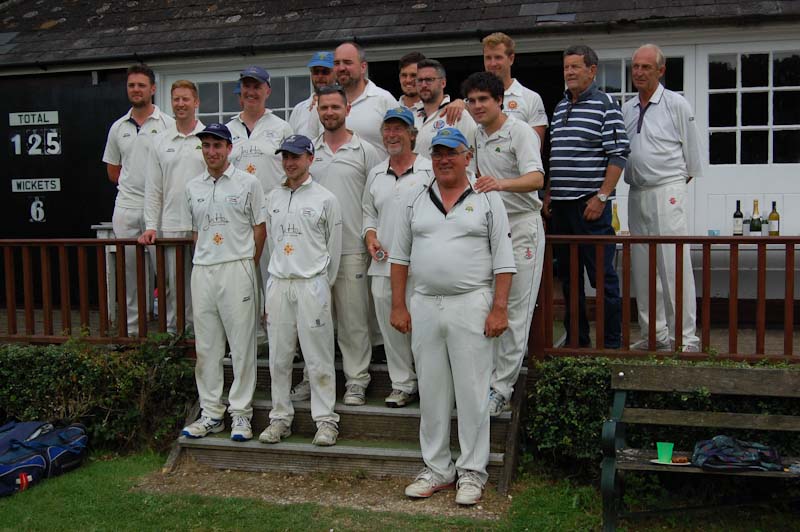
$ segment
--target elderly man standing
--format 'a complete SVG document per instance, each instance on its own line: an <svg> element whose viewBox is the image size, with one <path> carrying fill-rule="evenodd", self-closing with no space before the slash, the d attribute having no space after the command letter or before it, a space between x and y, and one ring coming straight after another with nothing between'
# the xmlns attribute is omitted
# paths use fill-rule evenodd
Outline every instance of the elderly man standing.
<svg viewBox="0 0 800 532"><path fill-rule="evenodd" d="M563 54L564 77L567 88L564 99L556 106L551 127L550 182L545 198L545 211L550 208L552 219L550 230L555 234L578 235L613 235L611 198L614 194L616 184L625 166L629 145L621 112L614 99L601 91L594 83L598 61L597 54L589 46L577 45L566 49ZM604 270L604 348L619 348L621 339L621 309L619 281L614 265L615 245L605 245L604 264L595 264L595 245L579 245L578 268L579 334L578 343L582 348L590 345L589 324L586 312L584 285L584 268L594 286L596 267ZM570 253L567 246L563 245L555 249L565 300L570 302ZM569 337L570 305L567 305L564 323Z"/></svg>
<svg viewBox="0 0 800 532"><path fill-rule="evenodd" d="M417 380L413 365L410 337L400 333L389 325L392 299L391 293L389 257L390 249L398 222L406 205L404 201L410 190L421 185L429 185L433 179L431 160L413 152L416 135L413 113L405 107L388 110L384 118L383 130L384 145L390 157L372 169L368 177L363 196L363 227L365 242L372 259L368 272L371 277L371 289L378 321L383 338L390 378L392 382L392 393L384 400L388 407L403 407L417 398ZM409 282L406 297L410 296L411 283Z"/></svg>
<svg viewBox="0 0 800 532"><path fill-rule="evenodd" d="M295 134L305 136L311 139L315 138L323 131L316 108L318 92L321 88L332 84L334 80L333 69L333 53L328 51L315 52L307 65L310 71L310 77L313 89L312 94L306 99L297 104L292 111L288 122Z"/></svg>
<svg viewBox="0 0 800 532"><path fill-rule="evenodd" d="M630 188L628 213L631 235L688 235L688 181L702 173L700 142L692 109L684 97L665 88L660 82L666 70L665 57L658 45L646 44L635 52L632 59L632 81L639 95L625 103L622 110L631 147L631 151L624 177ZM663 245L658 248L657 261L655 347L661 350L671 350L670 339L674 339L676 348L691 352L699 351L699 340L695 333L696 299L690 254L686 249L683 255L683 316L676 317L674 308L676 281L674 245ZM631 250L634 288L642 337L630 347L637 349L648 349L649 312L648 256L645 245L634 245ZM682 322L682 339L674 338L676 318Z"/></svg>
<svg viewBox="0 0 800 532"><path fill-rule="evenodd" d="M471 154L467 140L456 128L443 128L432 140L432 156L435 181L412 192L398 224L390 258L392 291L391 323L400 333L412 332L412 348L417 366L420 392L420 442L425 468L405 490L408 497L424 498L451 486L458 474L456 503L464 505L477 504L487 480L490 420L488 396L492 370L492 354L496 340L508 327L508 295L515 268L508 221L502 198L497 192L477 193L473 187L474 176L467 172ZM450 420L455 399L458 409L458 438L461 453L454 466L450 449ZM407 308L405 294L409 267L414 271L414 292Z"/></svg>

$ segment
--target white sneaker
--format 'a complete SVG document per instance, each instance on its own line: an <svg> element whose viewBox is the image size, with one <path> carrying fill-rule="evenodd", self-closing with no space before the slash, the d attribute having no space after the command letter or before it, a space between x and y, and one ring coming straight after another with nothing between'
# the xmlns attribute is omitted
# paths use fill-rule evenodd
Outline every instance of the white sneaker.
<svg viewBox="0 0 800 532"><path fill-rule="evenodd" d="M344 404L350 406L361 406L365 404L365 392L366 388L357 384L346 385L346 390L343 399Z"/></svg>
<svg viewBox="0 0 800 532"><path fill-rule="evenodd" d="M417 393L408 393L397 389L393 389L390 395L386 397L385 402L386 406L392 408L404 407L417 399L418 395Z"/></svg>
<svg viewBox="0 0 800 532"><path fill-rule="evenodd" d="M692 344L688 344L690 345L684 345L682 348L682 352L691 353L697 353L701 352L700 346Z"/></svg>
<svg viewBox="0 0 800 532"><path fill-rule="evenodd" d="M335 423L327 421L323 421L318 424L318 429L312 442L314 445L321 446L332 446L336 444L338 433L338 428Z"/></svg>
<svg viewBox="0 0 800 532"><path fill-rule="evenodd" d="M305 401L309 400L311 396L311 391L310 382L304 379L293 388L290 393L290 399L292 402Z"/></svg>
<svg viewBox="0 0 800 532"><path fill-rule="evenodd" d="M646 338L644 338L630 345L630 349L634 350L638 350L649 351L649 340ZM656 351L671 351L672 349L671 342L668 340L656 340Z"/></svg>
<svg viewBox="0 0 800 532"><path fill-rule="evenodd" d="M457 484L457 491L455 499L455 503L462 505L474 505L481 499L483 487L476 473L470 471L466 471L459 476Z"/></svg>
<svg viewBox="0 0 800 532"><path fill-rule="evenodd" d="M279 443L282 439L291 436L291 426L284 421L280 420L275 420L270 422L270 425L260 434L259 439L262 443L271 443L269 444Z"/></svg>
<svg viewBox="0 0 800 532"><path fill-rule="evenodd" d="M435 493L442 490L452 488L455 483L451 480L449 482L435 474L431 469L425 468L417 475L414 481L405 488L405 495L412 498L426 498L430 497Z"/></svg>
<svg viewBox="0 0 800 532"><path fill-rule="evenodd" d="M489 393L489 416L494 417L501 415L506 408L507 402L503 395L493 389Z"/></svg>
<svg viewBox="0 0 800 532"><path fill-rule="evenodd" d="M181 435L191 438L200 438L204 437L210 433L218 433L224 430L224 421L221 419L215 419L205 416L201 416L199 419L187 426L181 431Z"/></svg>
<svg viewBox="0 0 800 532"><path fill-rule="evenodd" d="M250 419L246 417L237 415L232 415L231 436L231 440L240 442L252 439L252 431Z"/></svg>

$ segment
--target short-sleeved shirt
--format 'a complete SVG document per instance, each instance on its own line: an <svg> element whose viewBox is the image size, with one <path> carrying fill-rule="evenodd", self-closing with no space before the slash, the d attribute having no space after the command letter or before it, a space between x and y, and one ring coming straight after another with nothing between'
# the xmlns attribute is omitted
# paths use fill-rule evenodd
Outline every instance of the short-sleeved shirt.
<svg viewBox="0 0 800 532"><path fill-rule="evenodd" d="M174 124L174 120L163 112L155 105L153 112L140 127L132 117L131 110L113 123L109 131L102 161L109 164L122 166L117 185L118 190L115 205L120 207L134 209L143 209L144 203L146 176L148 162L154 138Z"/></svg>
<svg viewBox="0 0 800 532"><path fill-rule="evenodd" d="M363 196L363 235L373 229L384 250L389 254L394 239L396 227L407 204L407 195L413 190L423 185L429 185L433 180L432 162L428 158L418 155L410 168L400 176L391 169L389 158L371 170L366 185ZM378 262L372 260L367 275L389 277L391 269L387 260Z"/></svg>
<svg viewBox="0 0 800 532"><path fill-rule="evenodd" d="M207 171L191 180L186 187L186 198L192 218L192 230L197 233L193 263L197 265L212 265L255 257L254 226L265 223L266 219L264 194L260 184L255 177L236 168L231 164L215 182Z"/></svg>
<svg viewBox="0 0 800 532"><path fill-rule="evenodd" d="M410 266L414 272L414 290L420 294L434 296L458 295L482 289L492 289L495 274L516 273L508 219L502 199L497 192L476 193L470 184L450 211L445 214L437 182L429 186L421 186L408 196L409 201L397 228L389 259L390 263Z"/></svg>
<svg viewBox="0 0 800 532"><path fill-rule="evenodd" d="M280 185L282 177L284 173L280 155L275 154L276 149L280 146L284 139L293 133L290 125L267 109L264 114L257 122L253 131L248 132L247 127L241 118L241 113L229 121L227 125L232 135L233 149L229 159L232 164L239 169L256 176L261 184L265 194Z"/></svg>
<svg viewBox="0 0 800 532"><path fill-rule="evenodd" d="M475 157L472 162L477 165L480 175L492 176L498 179L511 179L535 171L544 172L540 154L540 144L539 137L530 126L510 116L498 130L488 137L483 126L479 126L476 135ZM543 204L535 191L524 193L500 192L506 207L509 217L513 217L540 211Z"/></svg>
<svg viewBox="0 0 800 532"><path fill-rule="evenodd" d="M314 93L309 98L297 104L292 111L288 122L294 134L307 136L310 139L314 139L323 132L323 127L320 120Z"/></svg>
<svg viewBox="0 0 800 532"><path fill-rule="evenodd" d="M145 192L145 204L144 209L146 229L174 232L191 230L191 218L185 199L185 187L190 180L203 172L206 167L202 152L202 142L196 135L206 127L198 120L193 131L188 135L179 132L175 124L157 137L154 143L153 154L149 159Z"/></svg>
<svg viewBox="0 0 800 532"><path fill-rule="evenodd" d="M369 171L380 162L381 158L369 142L363 141L357 133L353 133L352 138L333 153L324 141L324 135L319 135L315 141L315 157L310 170L316 181L333 193L337 199L341 208L343 222L342 255L366 253L366 249L362 237L362 198Z"/></svg>
<svg viewBox="0 0 800 532"><path fill-rule="evenodd" d="M284 184L270 192L266 199L267 230L270 259L268 271L271 276L283 279L312 278L325 273L331 286L336 279L341 253L341 243L342 221L338 202L332 193L316 182L310 177L294 191Z"/></svg>
<svg viewBox="0 0 800 532"><path fill-rule="evenodd" d="M451 102L450 97L445 95L436 112L429 116L425 113L424 105L421 101L417 103L413 109L415 116L415 126L418 132L414 151L429 158L432 138L443 128L448 127L454 127L460 130L467 140L471 142L474 137L477 125L467 111L463 113L457 123L451 126L446 123L446 117L439 116L441 111Z"/></svg>
<svg viewBox="0 0 800 532"><path fill-rule="evenodd" d="M509 88L504 91L503 110L507 116L512 116L532 127L548 125L548 118L540 95L534 91L523 86L518 80L514 79Z"/></svg>
<svg viewBox="0 0 800 532"><path fill-rule="evenodd" d="M398 107L398 102L390 93L374 84L371 80L367 80L366 87L360 96L350 103L351 108L346 120L346 127L355 132L364 140L368 142L375 148L382 158L389 156L383 145L382 130L383 118L387 110Z"/></svg>

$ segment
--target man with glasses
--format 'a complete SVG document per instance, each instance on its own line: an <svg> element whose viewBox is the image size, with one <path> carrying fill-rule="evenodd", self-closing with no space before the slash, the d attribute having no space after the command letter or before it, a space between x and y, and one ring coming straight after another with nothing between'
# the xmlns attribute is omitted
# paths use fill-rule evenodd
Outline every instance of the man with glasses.
<svg viewBox="0 0 800 532"><path fill-rule="evenodd" d="M330 85L334 82L333 68L334 64L332 52L322 51L314 53L308 64L313 91L307 99L297 104L291 112L288 122L295 134L314 139L323 131L316 108L319 88Z"/></svg>

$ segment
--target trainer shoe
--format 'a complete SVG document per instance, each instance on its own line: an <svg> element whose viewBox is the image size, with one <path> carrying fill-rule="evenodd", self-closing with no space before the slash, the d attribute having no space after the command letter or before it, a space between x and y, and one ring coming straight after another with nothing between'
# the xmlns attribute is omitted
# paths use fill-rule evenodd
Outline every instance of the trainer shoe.
<svg viewBox="0 0 800 532"><path fill-rule="evenodd" d="M455 499L455 503L462 505L474 505L479 501L482 495L483 487L476 473L471 471L466 471L459 476L457 484L457 491Z"/></svg>
<svg viewBox="0 0 800 532"><path fill-rule="evenodd" d="M700 346L695 344L689 344L682 347L682 352L689 353L697 353L701 352Z"/></svg>
<svg viewBox="0 0 800 532"><path fill-rule="evenodd" d="M365 404L365 392L366 388L357 384L346 385L346 390L343 399L344 404L350 406L361 406Z"/></svg>
<svg viewBox="0 0 800 532"><path fill-rule="evenodd" d="M491 389L489 396L489 416L494 417L501 415L506 408L507 402L504 396L495 390Z"/></svg>
<svg viewBox="0 0 800 532"><path fill-rule="evenodd" d="M321 446L332 446L336 444L338 433L338 428L335 423L327 421L321 421L318 425L318 429L312 442L314 445Z"/></svg>
<svg viewBox="0 0 800 532"><path fill-rule="evenodd" d="M246 417L237 415L232 415L231 436L231 440L241 442L250 440L253 437L250 419Z"/></svg>
<svg viewBox="0 0 800 532"><path fill-rule="evenodd" d="M305 401L309 400L311 396L311 389L310 382L304 379L299 383L291 390L290 395L290 399L292 402Z"/></svg>
<svg viewBox="0 0 800 532"><path fill-rule="evenodd" d="M452 488L456 482L452 481L447 481L437 475L429 468L425 468L417 475L414 481L405 488L405 495L412 498L426 498L430 497L435 493L442 490Z"/></svg>
<svg viewBox="0 0 800 532"><path fill-rule="evenodd" d="M397 389L393 389L390 395L385 398L385 403L387 407L394 408L403 407L417 400L418 394L416 393L408 393Z"/></svg>
<svg viewBox="0 0 800 532"><path fill-rule="evenodd" d="M630 345L630 349L637 350L649 351L649 342L647 338L644 338ZM672 347L669 340L656 340L656 351L671 351Z"/></svg>
<svg viewBox="0 0 800 532"><path fill-rule="evenodd" d="M199 419L187 426L181 431L181 435L191 438L200 438L204 437L210 433L218 433L224 430L224 421L221 419L215 419L205 416L201 416Z"/></svg>
<svg viewBox="0 0 800 532"><path fill-rule="evenodd" d="M267 443L271 444L278 443L284 438L291 436L291 428L289 424L282 420L276 420L271 421L270 425L260 434L259 441L263 443Z"/></svg>

